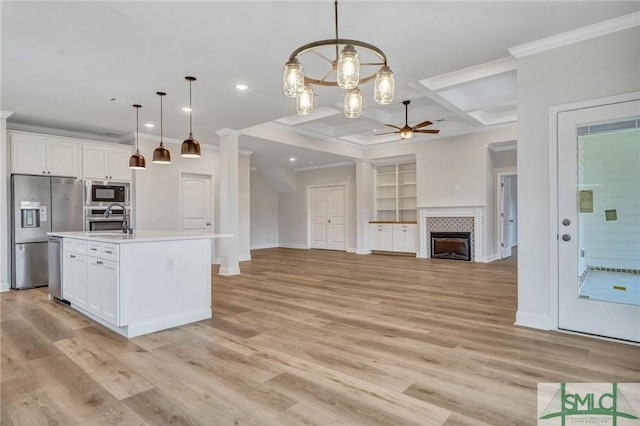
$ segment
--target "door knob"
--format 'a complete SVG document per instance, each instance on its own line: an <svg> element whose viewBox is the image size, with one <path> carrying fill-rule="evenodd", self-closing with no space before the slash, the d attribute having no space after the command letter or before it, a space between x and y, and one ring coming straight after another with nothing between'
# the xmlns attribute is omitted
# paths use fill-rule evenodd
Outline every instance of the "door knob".
<svg viewBox="0 0 640 426"><path fill-rule="evenodd" d="M206 226L211 226L211 224L212 223L208 222L207 221Z"/></svg>
<svg viewBox="0 0 640 426"><path fill-rule="evenodd" d="M561 238L562 238L563 241L569 241L571 240L571 236L568 234L563 234Z"/></svg>
<svg viewBox="0 0 640 426"><path fill-rule="evenodd" d="M561 223L565 226L569 226L571 223L571 221L570 220L565 218L566 219L563 219Z"/></svg>
<svg viewBox="0 0 640 426"><path fill-rule="evenodd" d="M331 220L328 220L328 223L331 223Z"/></svg>

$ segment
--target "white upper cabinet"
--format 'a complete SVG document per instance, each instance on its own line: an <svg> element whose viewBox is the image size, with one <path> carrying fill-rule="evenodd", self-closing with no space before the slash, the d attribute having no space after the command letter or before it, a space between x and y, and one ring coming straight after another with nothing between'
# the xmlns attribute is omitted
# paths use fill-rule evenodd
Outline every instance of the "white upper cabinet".
<svg viewBox="0 0 640 426"><path fill-rule="evenodd" d="M128 166L131 153L131 148L117 146L113 147L101 145L83 145L83 178L92 179L124 180L131 181L131 171Z"/></svg>
<svg viewBox="0 0 640 426"><path fill-rule="evenodd" d="M45 137L17 134L11 134L11 172L16 173L38 175L57 176L80 177L81 161L80 155L81 149L81 144L77 142L45 138Z"/></svg>

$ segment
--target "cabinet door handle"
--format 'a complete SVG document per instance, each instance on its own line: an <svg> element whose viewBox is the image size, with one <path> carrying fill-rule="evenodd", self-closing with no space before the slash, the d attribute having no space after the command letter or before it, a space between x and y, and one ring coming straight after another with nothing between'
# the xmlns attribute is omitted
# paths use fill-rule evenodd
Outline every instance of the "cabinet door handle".
<svg viewBox="0 0 640 426"><path fill-rule="evenodd" d="M90 250L95 251L97 251L97 248L90 248Z"/></svg>
<svg viewBox="0 0 640 426"><path fill-rule="evenodd" d="M70 258L76 258L76 256L74 255L70 255Z"/></svg>
<svg viewBox="0 0 640 426"><path fill-rule="evenodd" d="M112 251L110 250L105 250L105 253L110 254L112 254Z"/></svg>

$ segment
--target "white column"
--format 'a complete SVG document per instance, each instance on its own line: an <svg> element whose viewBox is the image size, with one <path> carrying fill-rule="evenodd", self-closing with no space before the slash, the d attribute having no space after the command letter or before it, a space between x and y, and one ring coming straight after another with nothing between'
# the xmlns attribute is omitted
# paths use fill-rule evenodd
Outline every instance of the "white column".
<svg viewBox="0 0 640 426"><path fill-rule="evenodd" d="M365 160L357 160L356 163L356 234L357 239L356 244L356 254L370 254L369 227L369 223L373 218L373 208L374 170L371 164Z"/></svg>
<svg viewBox="0 0 640 426"><path fill-rule="evenodd" d="M221 233L232 233L233 237L220 239L220 275L235 275L240 273L239 262L239 175L238 140L239 132L231 129L222 129L215 132L220 136L220 209L219 228Z"/></svg>
<svg viewBox="0 0 640 426"><path fill-rule="evenodd" d="M7 120L13 113L9 111L0 111L0 192L1 196L0 203L0 291L8 291L10 287L10 261L11 227L9 211L11 199L10 198L10 171L9 144L6 125Z"/></svg>

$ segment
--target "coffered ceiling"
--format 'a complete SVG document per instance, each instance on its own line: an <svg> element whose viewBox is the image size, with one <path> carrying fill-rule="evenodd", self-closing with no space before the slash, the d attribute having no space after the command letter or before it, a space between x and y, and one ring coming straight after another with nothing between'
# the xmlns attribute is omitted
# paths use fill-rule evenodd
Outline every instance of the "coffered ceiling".
<svg viewBox="0 0 640 426"><path fill-rule="evenodd" d="M315 86L315 112L305 118L295 114L295 102L281 93L282 67L292 51L304 43L333 37L333 1L224 1L36 2L1 1L2 64L0 109L15 112L9 119L11 126L38 126L95 134L116 141L135 131L135 112L130 103L142 103L140 124L155 123L155 128L140 130L150 134L159 134L159 100L155 93L164 90L164 136L181 140L188 135L188 114L180 110L189 103L186 74L198 77L193 86L194 135L204 144L218 144L216 130L227 128L239 130L266 123L289 132L363 148L376 145L399 143L397 135L377 135L392 130L383 124L404 125L405 119L403 100L409 99L408 124L431 120L439 135L415 135L417 141L479 131L495 126L511 125L516 122L516 61L508 53L509 48L640 10L640 3L633 1L555 1L443 2L421 1L340 1L340 36L372 43L385 52L396 79L395 103L383 107L372 102L373 83L361 86L364 102L363 116L358 119L346 119L342 113L343 90ZM329 155L306 147L295 150L290 146L254 137L240 137L241 148L252 150L252 165L279 161L291 167L340 161L349 156ZM241 92L235 86L241 82L249 88ZM298 163L289 160L290 155L300 158ZM308 71L317 65L309 62Z"/></svg>

